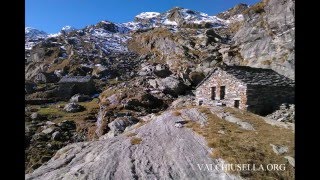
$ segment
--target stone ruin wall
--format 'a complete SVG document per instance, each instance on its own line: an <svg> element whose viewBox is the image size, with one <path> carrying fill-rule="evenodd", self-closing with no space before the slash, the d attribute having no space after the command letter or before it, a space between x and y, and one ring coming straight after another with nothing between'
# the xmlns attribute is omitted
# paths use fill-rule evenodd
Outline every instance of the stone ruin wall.
<svg viewBox="0 0 320 180"><path fill-rule="evenodd" d="M220 101L226 104L226 106L230 107L234 107L234 100L240 100L239 106L239 110L240 109L246 110L247 108L246 103L247 105L247 98L246 93L247 89L246 84L238 80L231 75L223 71L218 70L212 74L210 78L206 80L203 84L198 87L196 91L196 102L198 106L200 100L202 100L204 105L215 105L215 101L211 100L211 87L215 86L216 88L216 100L220 100L220 86L225 86L225 99Z"/></svg>

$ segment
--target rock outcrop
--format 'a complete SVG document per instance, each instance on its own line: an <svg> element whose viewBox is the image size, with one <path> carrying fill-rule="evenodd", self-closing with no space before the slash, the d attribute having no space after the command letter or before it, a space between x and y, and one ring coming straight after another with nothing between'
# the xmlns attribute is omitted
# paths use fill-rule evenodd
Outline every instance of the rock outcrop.
<svg viewBox="0 0 320 180"><path fill-rule="evenodd" d="M282 104L279 109L268 115L266 117L271 119L274 120L281 122L287 122L294 123L295 121L295 105L293 104L287 105L289 104Z"/></svg>
<svg viewBox="0 0 320 180"><path fill-rule="evenodd" d="M82 106L76 103L72 102L73 103L66 104L64 108L65 111L68 112L72 113L76 112L80 112L84 110L85 108Z"/></svg>
<svg viewBox="0 0 320 180"><path fill-rule="evenodd" d="M187 128L176 128L174 123L182 120L181 117L175 116L168 112L155 118L145 125L130 132L130 134L123 134L110 139L72 144L58 151L51 160L36 170L31 174L26 174L26 179L80 179L84 178L93 179L180 179L188 179L192 178L199 179L241 179L238 177L219 170L201 171L197 164L205 164L222 165L223 161L218 159L211 159L210 154L211 150L207 147L204 139Z"/></svg>
<svg viewBox="0 0 320 180"><path fill-rule="evenodd" d="M294 0L289 0L285 1L281 0L264 0L247 9L244 14L244 20L242 25L232 39L234 41L235 45L239 47L239 51L242 61L236 63L240 65L265 68L270 68L281 74L293 79L294 79L294 73L295 61L294 57L295 51L295 24L294 26L295 18L295 5Z"/></svg>

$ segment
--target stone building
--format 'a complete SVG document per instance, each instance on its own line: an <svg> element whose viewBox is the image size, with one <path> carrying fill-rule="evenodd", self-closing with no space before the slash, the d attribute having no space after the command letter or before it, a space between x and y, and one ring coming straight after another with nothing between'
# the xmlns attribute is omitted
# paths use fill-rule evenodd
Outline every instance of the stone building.
<svg viewBox="0 0 320 180"><path fill-rule="evenodd" d="M65 76L58 82L59 86L58 91L60 96L62 97L69 98L74 95L77 94L91 95L94 93L96 93L96 89L93 81L91 76Z"/></svg>
<svg viewBox="0 0 320 180"><path fill-rule="evenodd" d="M254 68L245 66L223 66L212 69L203 81L199 83L196 89L196 100L198 105L218 105L238 108L262 115L268 114L279 108L282 103L294 103L294 81L269 69Z"/></svg>

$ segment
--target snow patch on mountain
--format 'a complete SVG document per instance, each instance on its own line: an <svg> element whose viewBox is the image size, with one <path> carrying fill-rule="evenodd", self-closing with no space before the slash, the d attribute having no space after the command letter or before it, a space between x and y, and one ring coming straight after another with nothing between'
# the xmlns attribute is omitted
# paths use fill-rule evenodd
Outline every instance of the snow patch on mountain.
<svg viewBox="0 0 320 180"><path fill-rule="evenodd" d="M128 22L126 23L122 23L121 26L123 26L131 30L136 30L144 28L143 27L143 26L141 23L137 22Z"/></svg>
<svg viewBox="0 0 320 180"><path fill-rule="evenodd" d="M99 28L91 31L91 35L96 39L94 39L96 46L97 47L101 49L107 54L111 52L127 52L128 50L126 46L125 45L128 39L130 39L130 37L126 34L116 33L112 33L104 29L100 28Z"/></svg>
<svg viewBox="0 0 320 180"><path fill-rule="evenodd" d="M38 43L40 41L48 37L48 34L46 32L30 27L25 27L25 49L28 50L32 49L32 47Z"/></svg>
<svg viewBox="0 0 320 180"><path fill-rule="evenodd" d="M46 32L30 27L25 27L25 37L31 39L37 39L46 38L48 34Z"/></svg>
<svg viewBox="0 0 320 180"><path fill-rule="evenodd" d="M135 16L136 18L143 19L149 19L154 18L160 15L160 13L156 12L144 12L142 13L138 14L140 15Z"/></svg>
<svg viewBox="0 0 320 180"><path fill-rule="evenodd" d="M168 20L170 19L165 19L162 24L166 25L177 26L178 25L177 22L173 21Z"/></svg>
<svg viewBox="0 0 320 180"><path fill-rule="evenodd" d="M226 19L226 23L230 24L231 23L242 21L244 20L244 16L242 14L239 14L235 15L231 17L227 20Z"/></svg>
<svg viewBox="0 0 320 180"><path fill-rule="evenodd" d="M65 26L60 30L63 31L66 33L68 33L77 29L71 26L67 25L68 26Z"/></svg>
<svg viewBox="0 0 320 180"><path fill-rule="evenodd" d="M207 23L211 23L215 26L222 26L226 25L226 21L215 16L209 16L208 14L183 8L176 8L179 13L180 15L181 13L181 19L186 22L188 23L195 24ZM171 12L169 10L166 14L165 12L165 19L168 19ZM167 22L166 20L163 22Z"/></svg>

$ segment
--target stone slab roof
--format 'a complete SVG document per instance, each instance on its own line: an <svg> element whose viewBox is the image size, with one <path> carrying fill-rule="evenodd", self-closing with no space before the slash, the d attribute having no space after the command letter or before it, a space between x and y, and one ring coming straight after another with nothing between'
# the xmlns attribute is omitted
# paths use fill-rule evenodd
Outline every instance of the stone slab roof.
<svg viewBox="0 0 320 180"><path fill-rule="evenodd" d="M63 76L59 82L60 83L83 83L88 82L90 81L92 77L90 76L64 76L64 78Z"/></svg>
<svg viewBox="0 0 320 180"><path fill-rule="evenodd" d="M291 79L279 74L273 70L272 69L268 69L256 68L245 66L225 66L223 67L219 67L215 68L211 71L210 72L203 81L199 83L197 87L198 87L211 77L211 76L216 70L220 69L227 72L227 73L232 75L237 79L243 82L248 85L252 85L271 86L289 86L294 87L294 81Z"/></svg>

